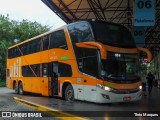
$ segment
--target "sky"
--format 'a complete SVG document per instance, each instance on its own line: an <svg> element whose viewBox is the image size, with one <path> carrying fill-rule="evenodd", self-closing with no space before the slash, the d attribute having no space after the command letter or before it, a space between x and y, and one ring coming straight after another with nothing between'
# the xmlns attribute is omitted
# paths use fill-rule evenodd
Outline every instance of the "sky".
<svg viewBox="0 0 160 120"><path fill-rule="evenodd" d="M9 14L9 18L12 20L21 21L24 19L26 19L30 21L36 21L41 24L43 25L47 25L51 27L51 29L53 29L57 28L66 24L61 18L60 18L49 8L40 0L0 0L0 14L5 15Z"/></svg>

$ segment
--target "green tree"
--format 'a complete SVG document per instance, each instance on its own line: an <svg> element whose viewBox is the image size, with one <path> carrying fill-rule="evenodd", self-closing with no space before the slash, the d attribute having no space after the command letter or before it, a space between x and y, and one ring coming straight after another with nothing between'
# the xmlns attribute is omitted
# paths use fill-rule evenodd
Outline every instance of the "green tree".
<svg viewBox="0 0 160 120"><path fill-rule="evenodd" d="M49 27L47 26L43 26L40 24L36 22L32 22L27 20L23 20L22 22L12 21L13 25L14 25L13 29L14 33L14 38L18 40L19 40L19 42L23 41L29 38L31 38L45 32L49 30Z"/></svg>
<svg viewBox="0 0 160 120"><path fill-rule="evenodd" d="M5 80L5 76L6 62L6 55L8 47L19 42L21 42L27 39L31 38L40 34L46 32L50 30L49 26L44 26L40 24L37 22L32 22L27 20L17 21L11 20L9 19L9 15L5 16L4 15L0 15L0 80Z"/></svg>

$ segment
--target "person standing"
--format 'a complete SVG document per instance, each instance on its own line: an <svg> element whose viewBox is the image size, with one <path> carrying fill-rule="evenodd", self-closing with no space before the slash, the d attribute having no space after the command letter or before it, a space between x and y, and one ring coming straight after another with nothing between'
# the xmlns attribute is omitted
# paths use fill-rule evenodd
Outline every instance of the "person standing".
<svg viewBox="0 0 160 120"><path fill-rule="evenodd" d="M150 72L149 72L146 78L147 80L148 85L148 89L149 95L151 93L153 86L153 80L155 79L154 75Z"/></svg>
<svg viewBox="0 0 160 120"><path fill-rule="evenodd" d="M160 90L160 79L158 79L158 86L157 86Z"/></svg>
<svg viewBox="0 0 160 120"><path fill-rule="evenodd" d="M146 96L147 96L146 93L146 88L147 80L144 78L142 81L142 87L143 95Z"/></svg>

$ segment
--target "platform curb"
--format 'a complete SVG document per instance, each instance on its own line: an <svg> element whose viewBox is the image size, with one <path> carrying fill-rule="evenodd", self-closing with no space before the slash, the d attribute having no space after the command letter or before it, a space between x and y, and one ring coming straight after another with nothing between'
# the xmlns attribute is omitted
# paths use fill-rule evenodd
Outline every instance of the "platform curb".
<svg viewBox="0 0 160 120"><path fill-rule="evenodd" d="M88 118L80 117L67 113L63 112L59 110L55 109L40 105L36 103L25 100L17 97L13 97L15 101L28 107L30 107L39 111L42 111L47 113L53 116L54 117L55 117L62 120L90 120Z"/></svg>

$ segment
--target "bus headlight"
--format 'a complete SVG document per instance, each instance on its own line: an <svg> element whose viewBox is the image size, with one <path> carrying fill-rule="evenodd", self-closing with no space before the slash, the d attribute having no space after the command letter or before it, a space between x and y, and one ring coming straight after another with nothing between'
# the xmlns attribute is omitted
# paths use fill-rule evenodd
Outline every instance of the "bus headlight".
<svg viewBox="0 0 160 120"><path fill-rule="evenodd" d="M96 84L96 86L107 91L111 91L111 88L110 88L106 86L104 86L100 84Z"/></svg>
<svg viewBox="0 0 160 120"><path fill-rule="evenodd" d="M142 90L142 86L139 86L139 89Z"/></svg>
<svg viewBox="0 0 160 120"><path fill-rule="evenodd" d="M106 91L110 91L111 89L109 87L105 86L104 88Z"/></svg>

